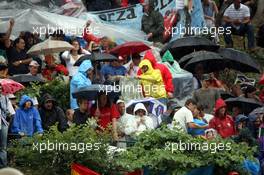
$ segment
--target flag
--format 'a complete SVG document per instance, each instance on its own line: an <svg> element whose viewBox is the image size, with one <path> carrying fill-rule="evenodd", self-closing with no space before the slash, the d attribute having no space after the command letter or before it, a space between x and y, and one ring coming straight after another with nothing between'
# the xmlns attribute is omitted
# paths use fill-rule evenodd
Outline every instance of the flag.
<svg viewBox="0 0 264 175"><path fill-rule="evenodd" d="M73 163L71 167L71 175L101 175L99 174L98 173L91 170L86 167L83 166L79 164Z"/></svg>

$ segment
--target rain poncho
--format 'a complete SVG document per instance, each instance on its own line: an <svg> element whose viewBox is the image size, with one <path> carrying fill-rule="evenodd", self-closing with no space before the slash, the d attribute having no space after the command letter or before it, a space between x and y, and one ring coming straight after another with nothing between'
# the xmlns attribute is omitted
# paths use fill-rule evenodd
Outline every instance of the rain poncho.
<svg viewBox="0 0 264 175"><path fill-rule="evenodd" d="M156 69L160 70L165 87L166 91L169 92L173 93L174 92L174 88L172 80L172 75L170 71L165 65L158 63L156 59L151 50L148 50L145 55L144 58L145 59L146 59L150 61L153 68Z"/></svg>
<svg viewBox="0 0 264 175"><path fill-rule="evenodd" d="M172 75L172 76L176 74L185 73L185 71L180 68L180 66L177 61L175 61L172 55L169 50L167 51L166 51L162 58L162 62L167 66L168 66L169 69ZM169 64L172 63L174 64Z"/></svg>
<svg viewBox="0 0 264 175"><path fill-rule="evenodd" d="M160 70L156 69L153 69L153 68L150 61L146 59L145 59L140 62L139 67L142 68L145 64L148 68L148 70L140 76L142 85L143 85L143 89L146 97L153 97L158 99L161 98L166 98L166 92L162 78Z"/></svg>
<svg viewBox="0 0 264 175"><path fill-rule="evenodd" d="M86 87L91 85L91 81L90 80L87 76L87 73L86 73L88 69L93 68L90 60L85 60L80 66L78 70L78 73L75 75L73 77L70 84L70 94L71 101L70 106L71 104L71 109L77 109L78 107L77 101L76 99L72 97L72 93L77 91L79 89L83 87Z"/></svg>
<svg viewBox="0 0 264 175"><path fill-rule="evenodd" d="M14 118L12 127L11 129L12 133L17 133L22 132L26 135L28 136L32 136L35 132L42 133L43 133L42 125L41 123L41 119L38 111L34 106L33 108L33 103L30 97L26 95L23 95L19 103L19 109L16 110L16 113ZM24 104L29 101L30 101L32 105L29 109L24 109Z"/></svg>

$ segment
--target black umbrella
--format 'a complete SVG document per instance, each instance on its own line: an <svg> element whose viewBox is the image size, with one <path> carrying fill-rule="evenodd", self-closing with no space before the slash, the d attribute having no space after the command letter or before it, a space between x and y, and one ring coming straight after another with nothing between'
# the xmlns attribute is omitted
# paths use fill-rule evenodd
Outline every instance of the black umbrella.
<svg viewBox="0 0 264 175"><path fill-rule="evenodd" d="M81 57L75 62L74 66L80 66L83 61L88 60L92 60L92 55L85 55Z"/></svg>
<svg viewBox="0 0 264 175"><path fill-rule="evenodd" d="M108 61L106 62L117 60L117 57L113 55L106 53L94 53L91 55L86 55L82 57L75 62L74 66L80 66L83 61L86 60L91 60L92 62L99 61L97 62L104 61Z"/></svg>
<svg viewBox="0 0 264 175"><path fill-rule="evenodd" d="M260 73L260 67L258 63L253 59L251 58L249 54L234 49L228 48L222 48L224 49L219 49L218 53L222 56L223 56L226 61L226 67L232 69L237 70L241 72L249 72Z"/></svg>
<svg viewBox="0 0 264 175"><path fill-rule="evenodd" d="M19 75L15 75L9 78L17 82L22 83L38 82L45 82L45 80L37 76L29 75L25 74L21 74Z"/></svg>
<svg viewBox="0 0 264 175"><path fill-rule="evenodd" d="M260 107L255 109L249 114L251 115L264 114L264 107Z"/></svg>
<svg viewBox="0 0 264 175"><path fill-rule="evenodd" d="M174 58L174 59L178 60L182 57L193 52L194 51L206 50L209 51L216 51L219 49L219 45L217 45L213 42L206 38L202 37L192 36L188 36L190 37L186 37L178 39L167 44L160 52L161 56L168 50L170 51Z"/></svg>
<svg viewBox="0 0 264 175"><path fill-rule="evenodd" d="M77 91L73 93L72 94L74 98L81 98L89 100L96 100L98 96L99 93L102 92L106 93L108 95L112 96L116 93L118 93L120 92L119 89L114 86L108 85L98 84L94 84L84 88L81 88Z"/></svg>
<svg viewBox="0 0 264 175"><path fill-rule="evenodd" d="M213 52L205 51L201 51L186 55L184 59L188 57L189 61L184 65L184 69L193 73L195 73L195 69L196 65L201 64L203 65L204 73L210 73L216 71L223 70L224 68L224 59L218 54Z"/></svg>
<svg viewBox="0 0 264 175"><path fill-rule="evenodd" d="M223 90L219 90L220 95L223 100L225 100L229 98L234 98L235 96L228 92Z"/></svg>
<svg viewBox="0 0 264 175"><path fill-rule="evenodd" d="M231 109L233 107L237 107L237 106L241 108L243 113L247 115L248 114L255 109L259 107L262 107L263 105L263 104L255 100L250 98L241 97L238 97L234 98L230 98L224 101L226 102L228 107Z"/></svg>

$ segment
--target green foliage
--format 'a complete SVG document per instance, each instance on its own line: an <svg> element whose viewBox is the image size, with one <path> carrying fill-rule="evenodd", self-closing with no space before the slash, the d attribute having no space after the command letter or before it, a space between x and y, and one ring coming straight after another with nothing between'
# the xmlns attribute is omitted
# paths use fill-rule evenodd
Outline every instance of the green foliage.
<svg viewBox="0 0 264 175"><path fill-rule="evenodd" d="M218 137L216 140L208 141L202 138L194 138L189 135L163 128L147 132L139 136L137 143L127 151L122 153L119 157L117 164L122 167L126 167L129 171L147 166L152 170L153 175L161 171L164 171L168 174L173 175L171 174L180 175L185 174L191 170L197 168L210 165L214 165L216 167L221 167L222 170L226 172L233 170L240 172L241 174L245 173L240 168L245 157L253 159L253 154L256 148L250 148L243 144L237 144L228 139L224 140ZM176 144L172 143L180 143L207 145L212 149L206 149L206 146L202 146L200 150L199 148L194 146L193 147L189 146L189 150L180 149L176 149ZM171 143L169 147L165 145ZM215 149L217 144L219 149ZM231 146L232 150L229 150L229 146ZM224 144L225 149L222 148Z"/></svg>
<svg viewBox="0 0 264 175"><path fill-rule="evenodd" d="M41 96L47 93L51 94L58 104L64 111L69 108L70 94L70 90L69 83L65 83L65 81L63 81L61 77L58 77L53 80L47 82L43 84L36 83L32 83L24 89L23 90L18 92L17 95L17 96L19 100L21 96L25 94L31 97L37 97L40 104L41 102Z"/></svg>
<svg viewBox="0 0 264 175"><path fill-rule="evenodd" d="M185 174L193 169L205 166L212 165L218 168L214 174L224 175L231 171L237 171L242 175L246 174L241 168L242 163L245 158L254 160L253 155L256 148L251 148L244 144L237 144L231 140L218 138L210 141L200 138L191 136L186 134L164 128L142 133L137 139L138 141L126 151L112 155L108 154L108 145L111 141L111 132L98 132L86 125L71 128L62 134L58 132L55 126L47 133L43 137L35 136L32 138L24 138L21 140L13 142L9 152L13 156L13 166L20 168L23 167L35 171L40 175L44 174L59 175L69 174L71 162L76 162L81 164L102 174L109 175L117 175L123 172L131 171L145 167L151 168L151 174L156 175L163 170L169 175L181 175ZM93 145L101 142L99 150L86 151L80 154L80 149L76 151L74 150L61 150L47 151L33 150L32 143L47 143L48 141L51 143L90 143ZM181 143L200 145L201 148L195 146L184 149L177 148L171 143Z"/></svg>
<svg viewBox="0 0 264 175"><path fill-rule="evenodd" d="M110 140L110 132L98 132L93 129L87 125L83 126L75 126L70 128L62 134L58 131L56 126L52 127L49 132L44 134L42 137L37 135L31 138L24 138L12 142L12 145L9 149L9 154L12 155L14 161L13 166L24 169L24 168L29 169L33 171L38 171L38 174L42 175L47 174L54 175L58 174L59 175L70 174L70 166L72 162L76 162L88 167L98 172L102 173L111 172L111 162L108 158L107 154L107 150L108 144ZM44 143L46 144L46 148L48 148L48 144L50 144L50 150L43 150L45 147ZM34 144L38 144L38 149L32 145ZM61 146L58 146L60 142ZM68 144L68 147L65 145ZM52 146L51 144L55 144ZM64 146L61 144L65 144Z"/></svg>

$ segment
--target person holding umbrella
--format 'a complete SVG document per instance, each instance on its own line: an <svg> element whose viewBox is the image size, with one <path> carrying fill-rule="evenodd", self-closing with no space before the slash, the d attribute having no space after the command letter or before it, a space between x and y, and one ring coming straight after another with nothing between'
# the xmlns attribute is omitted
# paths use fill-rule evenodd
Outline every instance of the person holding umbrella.
<svg viewBox="0 0 264 175"><path fill-rule="evenodd" d="M92 64L90 60L87 60L83 61L78 70L78 73L75 75L73 77L70 83L70 103L71 109L77 109L78 107L78 106L77 102L75 98L73 98L72 93L83 87L86 87L92 84L91 80L93 79L93 68Z"/></svg>
<svg viewBox="0 0 264 175"><path fill-rule="evenodd" d="M214 117L209 123L209 128L211 128L215 129L222 138L226 138L232 136L236 134L235 129L235 125L234 121L231 116L227 115L227 106L224 100L220 98L220 99L217 100L215 106L215 112Z"/></svg>
<svg viewBox="0 0 264 175"><path fill-rule="evenodd" d="M91 109L91 116L92 116L98 119L98 124L101 128L102 129L106 129L109 125L113 124L112 125L113 136L114 140L118 140L117 124L117 120L120 115L115 105L112 105L112 104L109 97L105 92L101 91L98 95L97 102Z"/></svg>

